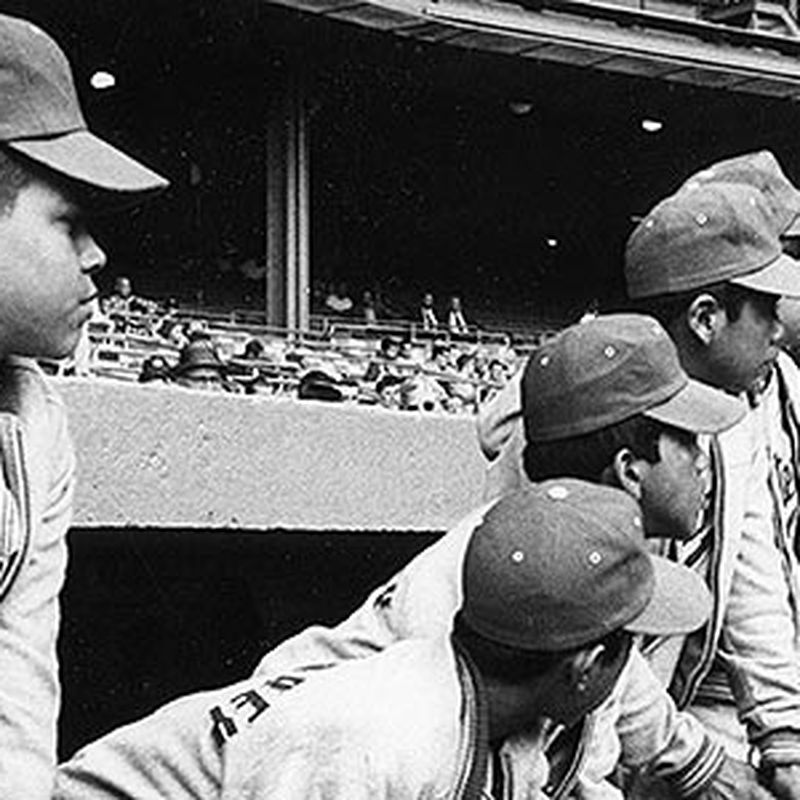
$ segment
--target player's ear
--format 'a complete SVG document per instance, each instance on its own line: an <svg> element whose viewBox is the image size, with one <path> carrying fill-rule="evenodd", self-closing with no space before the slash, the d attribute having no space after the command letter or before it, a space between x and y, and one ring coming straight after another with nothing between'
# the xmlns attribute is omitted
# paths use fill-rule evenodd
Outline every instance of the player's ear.
<svg viewBox="0 0 800 800"><path fill-rule="evenodd" d="M572 657L568 664L567 680L571 689L578 694L582 694L588 689L595 677L600 667L600 661L606 649L606 644L598 643L589 648L581 650Z"/></svg>
<svg viewBox="0 0 800 800"><path fill-rule="evenodd" d="M611 463L604 472L604 481L617 486L625 491L638 501L642 499L644 471L649 466L644 459L637 458L629 448L623 447L618 450Z"/></svg>
<svg viewBox="0 0 800 800"><path fill-rule="evenodd" d="M707 346L713 341L723 320L724 310L717 298L708 293L703 293L696 296L689 306L686 312L687 327L694 337L702 344Z"/></svg>

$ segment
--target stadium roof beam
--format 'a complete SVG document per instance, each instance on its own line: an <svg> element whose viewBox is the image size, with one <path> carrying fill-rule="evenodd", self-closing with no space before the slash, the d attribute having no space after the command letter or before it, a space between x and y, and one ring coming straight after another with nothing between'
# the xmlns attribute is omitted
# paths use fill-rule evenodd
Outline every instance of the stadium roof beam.
<svg viewBox="0 0 800 800"><path fill-rule="evenodd" d="M775 97L800 99L800 40L789 25L786 35L717 23L699 17L699 8L692 5L682 13L664 13L608 2L589 0L521 0L524 5L486 0L374 0L358 2L351 0L266 0L272 3L420 40L638 76Z"/></svg>

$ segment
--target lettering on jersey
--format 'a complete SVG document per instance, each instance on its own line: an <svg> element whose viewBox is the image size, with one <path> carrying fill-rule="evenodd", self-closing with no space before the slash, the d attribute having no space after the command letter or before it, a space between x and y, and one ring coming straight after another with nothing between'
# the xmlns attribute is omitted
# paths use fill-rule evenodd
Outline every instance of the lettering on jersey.
<svg viewBox="0 0 800 800"><path fill-rule="evenodd" d="M253 679L251 688L241 688L223 704L213 706L209 710L211 725L211 735L217 747L221 748L228 741L248 726L254 723L271 705L268 698L270 693L284 693L305 682L306 676L295 674L283 674L276 677L260 677ZM297 672L311 672L329 668L335 664L315 664L298 668Z"/></svg>
<svg viewBox="0 0 800 800"><path fill-rule="evenodd" d="M231 701L238 710L252 707L253 711L251 715L247 717L247 723L252 723L269 705L265 699L259 695L257 691L251 689L237 695Z"/></svg>
<svg viewBox="0 0 800 800"><path fill-rule="evenodd" d="M394 595L398 587L396 583L391 583L386 586L374 600L374 607L382 609L386 609L390 607Z"/></svg>
<svg viewBox="0 0 800 800"><path fill-rule="evenodd" d="M237 733L237 728L233 719L225 715L219 705L210 709L210 715L212 722L212 737L215 743L218 747L222 747L226 739L231 737Z"/></svg>
<svg viewBox="0 0 800 800"><path fill-rule="evenodd" d="M269 679L264 682L264 686L275 689L279 691L285 691L291 689L300 684L306 679L300 676L284 675L274 679Z"/></svg>

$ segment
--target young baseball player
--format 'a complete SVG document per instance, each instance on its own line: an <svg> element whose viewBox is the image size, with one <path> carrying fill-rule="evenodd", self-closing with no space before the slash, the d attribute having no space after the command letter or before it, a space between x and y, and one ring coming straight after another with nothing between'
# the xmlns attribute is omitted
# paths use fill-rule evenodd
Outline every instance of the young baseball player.
<svg viewBox="0 0 800 800"><path fill-rule="evenodd" d="M735 394L763 385L766 377L772 376L756 408L739 427L711 440L715 509L704 536L682 549L681 557L705 575L716 597L712 624L685 645L671 689L675 697L722 735L731 751L741 757L754 747L773 792L782 797L800 797L797 659L792 654L798 636L796 564L791 556L796 516L796 369L777 348L780 331L774 308L780 295L798 295L797 263L781 255L780 236L794 235L800 199L770 154L758 153L723 162L692 177L675 196L663 202L640 224L629 242L626 267L627 289L639 307L658 316L667 325L678 346L682 362L691 375ZM493 472L499 486L513 486L518 480L521 447L519 385L484 413L479 425L485 452L497 456ZM659 672L670 672L665 662Z"/></svg>
<svg viewBox="0 0 800 800"><path fill-rule="evenodd" d="M581 448L586 437L596 433L595 447L606 456L593 479L617 485L642 501L645 525L668 518L667 507L679 497L681 536L691 533L704 504L705 462L694 441L696 431L720 431L736 423L746 410L740 402L689 380L666 333L654 320L635 315L606 317L566 331L534 355L527 374L538 382L550 382L540 397L559 395L559 404L547 403L531 415L544 439L552 432L567 450L573 438ZM63 797L170 796L201 796L217 787L229 743L263 707L244 684L229 688L221 701L218 694L201 695L176 702L141 721L114 732L92 744L61 768ZM334 629L313 626L266 655L253 678L277 693L314 667L372 655L401 640L422 637L437 639L448 632L460 601L463 557L471 532L487 510L480 508L410 563L397 577L375 590L360 609ZM635 650L624 679L598 714L597 734L583 744L582 794L618 798L618 792L603 781L621 759L630 767L647 765L674 784L682 796L735 784L738 798L759 798L763 796L746 767L725 760L694 719L680 714ZM194 794L178 792L177 786L189 786ZM541 378L542 358L548 368Z"/></svg>
<svg viewBox="0 0 800 800"><path fill-rule="evenodd" d="M68 63L58 46L41 30L21 20L0 15L0 463L0 710L0 797L12 800L50 799L56 758L56 722L59 700L56 648L59 618L58 597L63 582L75 465L63 407L32 358L61 358L73 352L97 292L91 276L105 265L105 255L89 233L83 215L84 209L107 210L138 201L167 185L166 181L89 132L78 104Z"/></svg>
<svg viewBox="0 0 800 800"><path fill-rule="evenodd" d="M773 494L774 474L769 465L763 415L753 411L738 425L712 442L714 499L706 530L694 542L675 548L678 560L691 564L714 590L715 606L709 626L685 642L669 689L680 706L686 706L723 738L729 751L742 757L754 748L769 786L777 797L800 798L800 663L796 651L797 627L795 617L796 580L780 500ZM767 196L753 186L716 181L684 190L658 204L633 232L626 250L626 278L629 296L664 322L679 350L684 367L694 377L735 394L762 383L777 359L780 330L775 307L781 295L800 296L800 273L796 262L782 254Z"/></svg>
<svg viewBox="0 0 800 800"><path fill-rule="evenodd" d="M350 660L333 668L299 669L271 679L257 678L215 697L225 746L206 782L191 786L194 797L357 800L361 798L500 797L530 798L563 797L570 787L588 731L587 715L607 699L627 667L633 634L680 633L695 629L708 617L707 595L701 581L688 570L646 553L639 507L624 491L573 480L560 480L529 487L505 498L473 519L463 557L463 595L452 632L397 643L372 658ZM135 753L105 752L107 775L101 782L91 770L93 755L89 749L64 768L56 798L188 796L164 767L162 784L129 784L120 792L124 767L132 758L165 760L155 738ZM197 754L215 760L212 746Z"/></svg>

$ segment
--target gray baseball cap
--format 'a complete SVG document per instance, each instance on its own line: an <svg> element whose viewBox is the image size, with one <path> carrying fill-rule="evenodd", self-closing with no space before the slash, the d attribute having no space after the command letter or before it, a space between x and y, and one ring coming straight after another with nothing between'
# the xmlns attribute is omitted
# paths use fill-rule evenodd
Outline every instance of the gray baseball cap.
<svg viewBox="0 0 800 800"><path fill-rule="evenodd" d="M678 191L690 191L705 185L715 183L737 183L751 186L762 192L774 224L774 230L778 235L793 236L800 235L800 192L786 176L774 154L767 150L763 150L744 154L720 161L690 176Z"/></svg>
<svg viewBox="0 0 800 800"><path fill-rule="evenodd" d="M0 142L38 163L103 195L111 203L130 203L168 186L167 180L89 131L80 108L70 68L64 53L51 37L30 22L0 14Z"/></svg>
<svg viewBox="0 0 800 800"><path fill-rule="evenodd" d="M689 377L681 365L675 345L655 318L637 314L612 314L571 326L535 350L526 364L521 383L523 422L527 441L536 442L552 441L586 434L642 414L674 427L696 433L716 433L731 427L744 417L746 409L742 401Z"/></svg>
<svg viewBox="0 0 800 800"><path fill-rule="evenodd" d="M530 485L497 501L473 532L466 551L463 569L463 601L460 615L467 626L486 639L521 651L562 651L596 642L617 629L655 635L687 634L705 624L710 610L710 595L703 579L687 568L648 553L643 538L641 509L633 498L621 489L565 478Z"/></svg>
<svg viewBox="0 0 800 800"><path fill-rule="evenodd" d="M638 298L690 291L722 282L731 282L763 293L800 297L800 270L796 261L783 253L780 239L776 234L763 193L750 185L727 183L711 183L673 195L657 204L639 224L627 241L625 256L625 274L628 296Z"/></svg>

